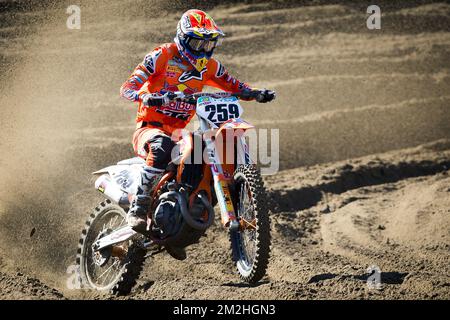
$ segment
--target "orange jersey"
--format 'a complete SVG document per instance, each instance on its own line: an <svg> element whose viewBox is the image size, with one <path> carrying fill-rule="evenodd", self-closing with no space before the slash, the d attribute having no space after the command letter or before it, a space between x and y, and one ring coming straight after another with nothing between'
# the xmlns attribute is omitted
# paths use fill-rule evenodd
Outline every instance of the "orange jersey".
<svg viewBox="0 0 450 320"><path fill-rule="evenodd" d="M179 54L175 42L162 45L146 55L142 63L137 66L132 74L122 86L120 92L121 96L131 101L139 102L139 106L136 121L138 125L144 122L151 126L158 127L164 131L170 133L175 129L184 128L195 114L195 106L182 102L171 102L167 105L158 107L154 106L150 107L144 106L142 99L143 95L150 93L160 93L180 91L189 94L202 91L204 85L215 87L224 91L236 93L248 88L248 85L230 76L221 63L213 58L209 60L206 66L199 72ZM151 125L156 123L159 125Z"/></svg>

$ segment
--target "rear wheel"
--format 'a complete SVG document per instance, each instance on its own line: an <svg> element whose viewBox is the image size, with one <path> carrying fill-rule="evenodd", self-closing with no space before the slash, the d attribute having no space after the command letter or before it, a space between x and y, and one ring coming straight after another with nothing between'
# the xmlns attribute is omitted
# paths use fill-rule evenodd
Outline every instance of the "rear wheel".
<svg viewBox="0 0 450 320"><path fill-rule="evenodd" d="M239 273L242 280L249 283L256 283L265 275L268 264L270 251L270 229L269 212L266 197L267 197L259 170L253 165L240 165L234 174L234 199L237 217L240 222L240 230L231 232L230 237L233 255Z"/></svg>
<svg viewBox="0 0 450 320"><path fill-rule="evenodd" d="M126 225L126 214L120 206L114 204L109 200L105 200L98 205L87 221L80 238L76 261L79 266L81 284L86 287L102 291L108 291L117 295L128 294L135 284L141 270L146 252L137 242L130 240L114 246L98 251L93 250L92 246L97 240Z"/></svg>

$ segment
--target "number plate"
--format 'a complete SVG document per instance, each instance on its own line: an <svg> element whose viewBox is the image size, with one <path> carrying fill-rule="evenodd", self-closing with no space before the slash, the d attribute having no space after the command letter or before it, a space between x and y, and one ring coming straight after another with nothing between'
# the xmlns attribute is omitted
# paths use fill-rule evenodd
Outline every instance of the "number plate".
<svg viewBox="0 0 450 320"><path fill-rule="evenodd" d="M234 118L239 118L243 112L243 110L236 97L217 98L207 97L200 97L197 102L197 107L196 111L198 116L206 120L215 127L219 127L221 123L222 123Z"/></svg>

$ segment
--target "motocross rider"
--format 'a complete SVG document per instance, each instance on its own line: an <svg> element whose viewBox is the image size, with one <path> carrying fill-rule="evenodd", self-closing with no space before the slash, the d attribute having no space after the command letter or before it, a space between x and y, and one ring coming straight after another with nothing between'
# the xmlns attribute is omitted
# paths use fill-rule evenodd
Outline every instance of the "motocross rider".
<svg viewBox="0 0 450 320"><path fill-rule="evenodd" d="M180 101L169 101L168 92L180 91L186 94L190 94L201 91L205 85L215 87L228 92L237 93L252 89L246 84L230 76L222 64L212 57L214 49L220 45L224 34L208 14L200 10L189 10L182 15L177 27L176 36L173 43L163 44L147 54L120 89L120 95L128 100L139 103L136 120L137 124L132 140L135 153L146 160L146 166L141 174L141 180L132 201L127 217L128 224L135 230L139 232L145 231L147 224L146 218L151 204L151 195L154 188L159 181L170 159L171 151L175 144L171 137L174 130L184 128L195 114L195 106ZM267 90L261 90L256 100L260 102L268 102L275 98L274 92Z"/></svg>

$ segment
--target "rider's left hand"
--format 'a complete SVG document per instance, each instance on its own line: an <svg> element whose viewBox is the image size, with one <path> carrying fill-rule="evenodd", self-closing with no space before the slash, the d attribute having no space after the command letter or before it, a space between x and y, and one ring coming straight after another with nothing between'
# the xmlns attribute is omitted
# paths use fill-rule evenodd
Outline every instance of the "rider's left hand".
<svg viewBox="0 0 450 320"><path fill-rule="evenodd" d="M144 106L149 107L155 106L157 107L165 105L169 103L170 101L169 96L168 98L168 93L166 93L162 95L158 93L149 93L143 95L142 100Z"/></svg>
<svg viewBox="0 0 450 320"><path fill-rule="evenodd" d="M275 99L276 95L274 91L266 89L262 89L256 97L256 101L262 103L266 103L271 101Z"/></svg>

